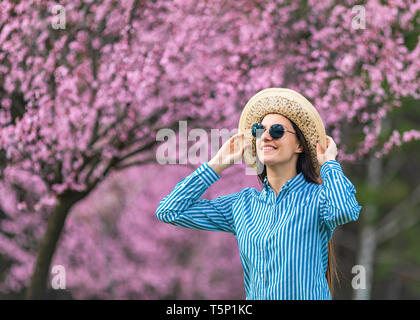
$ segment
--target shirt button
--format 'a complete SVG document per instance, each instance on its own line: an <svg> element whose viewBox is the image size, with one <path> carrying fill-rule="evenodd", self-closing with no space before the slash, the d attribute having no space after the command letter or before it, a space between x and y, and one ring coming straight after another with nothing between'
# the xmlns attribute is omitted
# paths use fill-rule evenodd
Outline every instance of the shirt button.
<svg viewBox="0 0 420 320"><path fill-rule="evenodd" d="M260 252L263 252L263 249L260 249Z"/></svg>
<svg viewBox="0 0 420 320"><path fill-rule="evenodd" d="M262 280L263 277L263 274L260 275Z"/></svg>

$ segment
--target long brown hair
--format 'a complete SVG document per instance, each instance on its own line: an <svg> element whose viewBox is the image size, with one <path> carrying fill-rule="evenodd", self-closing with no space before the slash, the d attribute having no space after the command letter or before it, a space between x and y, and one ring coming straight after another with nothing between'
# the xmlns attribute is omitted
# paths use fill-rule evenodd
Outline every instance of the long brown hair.
<svg viewBox="0 0 420 320"><path fill-rule="evenodd" d="M316 173L311 160L309 147L303 134L299 128L292 120L288 119L291 122L297 137L298 141L303 148L303 152L300 153L297 162L296 166L296 170L298 174L302 172L304 177L306 181L317 184L322 184L321 179L317 173ZM328 260L326 274L327 281L331 295L333 298L334 284L334 276L335 274L335 279L339 282L338 274L333 242L332 239L328 243ZM265 164L262 171L258 176L259 179L262 185L267 174ZM257 155L257 165L262 166L262 164L259 160Z"/></svg>

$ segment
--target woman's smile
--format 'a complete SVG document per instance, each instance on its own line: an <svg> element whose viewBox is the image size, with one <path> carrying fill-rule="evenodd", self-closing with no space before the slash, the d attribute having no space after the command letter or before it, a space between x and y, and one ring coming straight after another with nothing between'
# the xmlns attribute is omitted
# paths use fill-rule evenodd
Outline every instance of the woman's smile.
<svg viewBox="0 0 420 320"><path fill-rule="evenodd" d="M277 149L278 148L272 145L264 145L261 147L261 151L262 150L264 154L267 153L272 153L276 151Z"/></svg>

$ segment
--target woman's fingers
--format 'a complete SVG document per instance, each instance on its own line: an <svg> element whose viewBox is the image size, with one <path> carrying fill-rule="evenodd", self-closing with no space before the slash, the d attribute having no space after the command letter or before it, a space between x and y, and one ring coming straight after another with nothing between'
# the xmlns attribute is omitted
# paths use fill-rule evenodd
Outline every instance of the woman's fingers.
<svg viewBox="0 0 420 320"><path fill-rule="evenodd" d="M233 136L235 142L231 143L231 154L236 158L242 157L243 154L245 150L251 146L250 144L245 142L244 137L244 133L239 133Z"/></svg>
<svg viewBox="0 0 420 320"><path fill-rule="evenodd" d="M318 143L317 144L317 151L321 153L322 151L321 145Z"/></svg>
<svg viewBox="0 0 420 320"><path fill-rule="evenodd" d="M327 135L326 138L326 146L328 149L330 145L334 143L334 140L332 139L333 138Z"/></svg>
<svg viewBox="0 0 420 320"><path fill-rule="evenodd" d="M238 147L237 141L240 141L240 138L243 138L244 135L245 134L240 132L230 137L229 142L229 154L231 154L232 155L238 153L234 151L238 151L240 152L242 148Z"/></svg>

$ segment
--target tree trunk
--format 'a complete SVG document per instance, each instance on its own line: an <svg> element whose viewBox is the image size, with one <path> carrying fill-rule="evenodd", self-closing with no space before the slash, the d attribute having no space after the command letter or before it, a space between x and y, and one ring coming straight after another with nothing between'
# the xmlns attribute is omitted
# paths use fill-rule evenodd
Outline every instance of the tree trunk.
<svg viewBox="0 0 420 320"><path fill-rule="evenodd" d="M46 231L41 241L40 246L36 260L35 265L30 284L26 292L25 299L45 299L47 283L50 267L60 236L64 227L66 218L72 206L88 194L87 193L83 193L71 191L63 194L58 197L58 202L48 220Z"/></svg>
<svg viewBox="0 0 420 320"><path fill-rule="evenodd" d="M362 225L362 230L360 234L360 248L357 260L357 265L363 266L365 270L365 289L358 288L353 290L353 299L358 300L371 300L371 293L373 278L374 257L376 252L377 244L377 230L374 224L378 217L378 205L374 202L371 203L367 204L362 217L363 224ZM372 155L369 160L368 167L368 184L370 189L376 189L380 183L382 174L382 164L381 159L377 159Z"/></svg>
<svg viewBox="0 0 420 320"><path fill-rule="evenodd" d="M365 271L365 289L357 288L354 289L354 300L371 300L371 292L373 279L373 275L374 257L376 250L377 243L376 242L376 229L369 225L365 225L362 230L361 235L360 248L358 260L357 264L363 266Z"/></svg>

